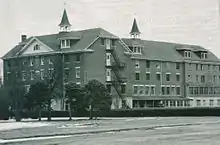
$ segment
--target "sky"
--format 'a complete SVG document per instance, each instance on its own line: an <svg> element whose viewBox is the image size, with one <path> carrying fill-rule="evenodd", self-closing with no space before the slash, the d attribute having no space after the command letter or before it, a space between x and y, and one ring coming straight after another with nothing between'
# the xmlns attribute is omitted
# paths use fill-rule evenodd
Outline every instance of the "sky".
<svg viewBox="0 0 220 145"><path fill-rule="evenodd" d="M141 39L164 41L200 45L210 50L220 58L220 40L219 42L220 34L219 4L218 0L139 0L63 0L0 0L0 41L1 45L0 52L1 57L20 41L20 36L24 34L31 36L41 35L53 33L57 33L59 29L58 25L60 21L64 7L67 9L67 13L72 26L72 30L77 30L97 27L101 27L111 32L120 37L129 37L129 34L134 17L136 18L139 28L142 33ZM65 1L67 5L63 5Z"/></svg>

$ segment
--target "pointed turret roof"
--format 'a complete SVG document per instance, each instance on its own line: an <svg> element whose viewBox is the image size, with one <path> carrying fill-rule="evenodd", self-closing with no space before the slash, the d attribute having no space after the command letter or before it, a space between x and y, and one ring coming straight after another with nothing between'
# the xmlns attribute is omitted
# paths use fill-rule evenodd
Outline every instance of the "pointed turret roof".
<svg viewBox="0 0 220 145"><path fill-rule="evenodd" d="M131 31L130 33L131 35L136 34L140 34L142 32L140 32L138 27L137 24L135 17L134 19Z"/></svg>
<svg viewBox="0 0 220 145"><path fill-rule="evenodd" d="M68 19L67 12L66 14L66 9L64 9L62 19L60 24L58 25L61 27L67 26L71 26L71 25Z"/></svg>

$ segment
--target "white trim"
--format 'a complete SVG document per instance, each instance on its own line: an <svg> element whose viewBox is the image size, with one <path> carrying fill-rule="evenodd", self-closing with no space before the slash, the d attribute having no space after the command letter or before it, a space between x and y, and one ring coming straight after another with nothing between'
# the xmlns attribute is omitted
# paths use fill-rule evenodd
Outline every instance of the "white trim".
<svg viewBox="0 0 220 145"><path fill-rule="evenodd" d="M55 51L52 49L47 45L38 39L37 37L33 36L33 38L27 42L23 48L15 54L17 55L25 51L31 43L35 40L46 48L50 51Z"/></svg>
<svg viewBox="0 0 220 145"><path fill-rule="evenodd" d="M89 47L93 45L100 37L99 35L97 38L96 38L85 48L83 50L87 51Z"/></svg>

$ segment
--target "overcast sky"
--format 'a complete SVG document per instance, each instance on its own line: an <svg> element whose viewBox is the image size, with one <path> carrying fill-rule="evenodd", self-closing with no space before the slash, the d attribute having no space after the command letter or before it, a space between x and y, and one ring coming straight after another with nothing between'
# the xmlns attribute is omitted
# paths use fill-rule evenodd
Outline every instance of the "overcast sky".
<svg viewBox="0 0 220 145"><path fill-rule="evenodd" d="M219 40L220 36L218 0L139 0L66 0L66 7L70 22L71 22L73 30L83 29L97 27L101 27L121 37L128 37L134 16L137 18L139 28L142 33L142 39L167 41L183 43L196 44L203 46L215 53L220 58L220 42ZM0 40L1 46L0 57L8 51L16 44L20 41L20 34L26 34L29 36L34 35L39 35L53 33L58 33L58 24L59 24L64 6L64 0L0 0Z"/></svg>

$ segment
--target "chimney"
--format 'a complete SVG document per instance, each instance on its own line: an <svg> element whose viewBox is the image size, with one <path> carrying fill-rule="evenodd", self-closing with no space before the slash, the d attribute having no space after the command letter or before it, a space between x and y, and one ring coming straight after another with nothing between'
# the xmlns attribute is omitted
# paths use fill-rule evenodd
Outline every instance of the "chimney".
<svg viewBox="0 0 220 145"><path fill-rule="evenodd" d="M21 42L23 42L27 39L27 35L21 35Z"/></svg>

